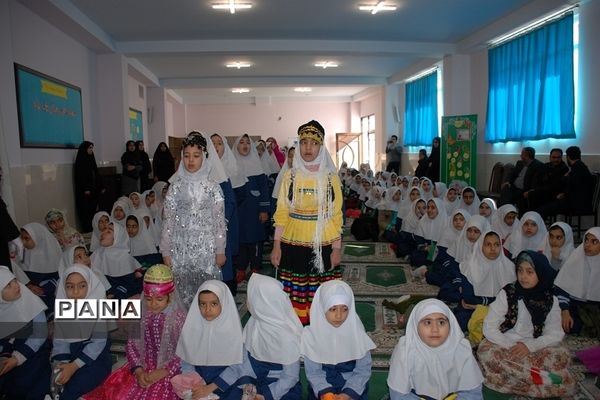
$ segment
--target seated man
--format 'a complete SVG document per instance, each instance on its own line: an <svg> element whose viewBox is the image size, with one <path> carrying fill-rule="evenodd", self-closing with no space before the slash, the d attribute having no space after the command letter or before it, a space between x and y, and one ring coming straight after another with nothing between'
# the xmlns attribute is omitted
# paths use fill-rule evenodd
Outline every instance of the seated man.
<svg viewBox="0 0 600 400"><path fill-rule="evenodd" d="M556 199L556 196L563 191L562 185L564 175L568 173L569 169L565 162L562 160L563 150L555 147L550 153L549 162L544 165L544 169L541 178L541 184L538 186L524 193L524 197L527 199L528 207L521 212L532 210L536 211L539 207Z"/></svg>
<svg viewBox="0 0 600 400"><path fill-rule="evenodd" d="M514 170L507 182L502 185L500 199L497 206L508 204L514 204L521 213L527 208L527 202L524 193L540 185L542 175L544 166L539 160L535 159L535 149L531 147L524 147L521 152L521 159L517 162Z"/></svg>
<svg viewBox="0 0 600 400"><path fill-rule="evenodd" d="M570 170L563 178L562 188L561 192L557 195L554 200L541 206L538 211L543 218L559 214L564 214L568 213L574 215L591 212L593 192L595 188L593 177L588 168L581 160L581 151L579 147L575 146L571 146L566 150L567 160Z"/></svg>

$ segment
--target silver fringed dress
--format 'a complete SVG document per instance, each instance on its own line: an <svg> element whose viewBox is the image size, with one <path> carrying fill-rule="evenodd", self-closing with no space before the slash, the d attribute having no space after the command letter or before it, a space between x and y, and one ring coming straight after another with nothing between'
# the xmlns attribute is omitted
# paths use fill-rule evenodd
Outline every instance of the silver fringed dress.
<svg viewBox="0 0 600 400"><path fill-rule="evenodd" d="M181 299L188 309L198 288L204 281L212 279L221 279L221 272L215 261L216 254L224 254L226 242L226 223L224 211L224 198L219 184L207 179L187 179L183 177L177 177L169 188L164 205L164 218L162 235L160 247L163 256L170 256L172 260L172 269L175 280L176 288Z"/></svg>

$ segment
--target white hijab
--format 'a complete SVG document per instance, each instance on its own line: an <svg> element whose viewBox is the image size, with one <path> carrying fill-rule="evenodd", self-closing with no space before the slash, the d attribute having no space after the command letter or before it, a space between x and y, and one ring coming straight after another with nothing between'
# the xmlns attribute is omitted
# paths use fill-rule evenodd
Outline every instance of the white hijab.
<svg viewBox="0 0 600 400"><path fill-rule="evenodd" d="M35 243L34 249L24 249L23 270L32 272L48 274L57 272L62 252L60 245L52 233L46 227L39 223L34 222L25 225L22 229L28 232L30 236Z"/></svg>
<svg viewBox="0 0 600 400"><path fill-rule="evenodd" d="M211 137L215 135L219 136L223 142L224 151L223 155L220 159L221 163L223 166L226 174L230 180L233 188L237 188L243 186L247 181L246 177L239 169L237 160L227 142L225 138L218 134L212 134Z"/></svg>
<svg viewBox="0 0 600 400"><path fill-rule="evenodd" d="M524 214L520 220L520 224L516 226L514 231L511 236L509 250L514 257L524 250L543 251L545 245L544 240L547 235L547 229L543 219L540 214L534 211L529 211ZM523 233L522 225L529 220L530 220L536 223L538 227L537 233L531 237L526 237Z"/></svg>
<svg viewBox="0 0 600 400"><path fill-rule="evenodd" d="M438 242L443 236L448 223L448 217L446 213L441 199L433 197L428 200L427 203L432 202L434 203L437 209L438 213L436 217L432 219L426 213L420 220L415 234L429 241L434 241Z"/></svg>
<svg viewBox="0 0 600 400"><path fill-rule="evenodd" d="M383 196L385 190L383 187L379 186L373 186L370 191L368 196L368 200L365 202L365 206L370 208L373 209L378 209L380 204L384 201Z"/></svg>
<svg viewBox="0 0 600 400"><path fill-rule="evenodd" d="M543 251L544 255L550 260L552 259L552 255L549 240L549 232L553 227L557 226L563 231L564 235L565 241L563 245L560 249L560 259L563 260L563 264L567 260L570 255L574 250L574 243L573 234L571 226L563 222L559 221L552 224L548 232L544 241L545 245Z"/></svg>
<svg viewBox="0 0 600 400"><path fill-rule="evenodd" d="M402 231L412 234L416 233L419 225L419 222L422 217L417 215L417 204L421 201L426 204L425 200L420 198L413 201L411 208L411 212L406 216L402 219L401 230Z"/></svg>
<svg viewBox="0 0 600 400"><path fill-rule="evenodd" d="M259 156L264 171L267 176L278 173L281 169L274 153L269 153L268 149L265 148L265 150L261 156ZM259 145L257 143L255 146Z"/></svg>
<svg viewBox="0 0 600 400"><path fill-rule="evenodd" d="M18 282L21 294L19 298L13 301L5 301L0 294L0 339L5 338L14 333L26 325L41 312L47 308L39 297L34 294L22 283ZM4 289L16 276L5 266L0 266L0 290Z"/></svg>
<svg viewBox="0 0 600 400"><path fill-rule="evenodd" d="M420 187L422 191L422 195L424 199L428 200L434 197L433 195L433 191L434 185L432 181L429 178L423 177L421 182ZM430 182L429 183L429 191L425 191L424 187L423 189L423 183L426 181Z"/></svg>
<svg viewBox="0 0 600 400"><path fill-rule="evenodd" d="M458 207L464 209L472 215L476 215L479 214L479 210L480 200L475 189L470 186L466 186L468 187L463 188L461 192L461 199L459 204ZM474 199L472 204L468 205L464 202L463 197L464 192L468 189L471 189L474 194Z"/></svg>
<svg viewBox="0 0 600 400"><path fill-rule="evenodd" d="M454 190L456 192L455 188L451 187L445 191L443 198L443 202L445 207L448 214L448 215L453 214L451 213L459 207L460 202L457 194L453 202L448 199L448 195L450 191L450 190Z"/></svg>
<svg viewBox="0 0 600 400"><path fill-rule="evenodd" d="M513 212L518 215L517 209L514 205L510 204L505 204L497 209L497 210L493 215L491 225L492 229L501 235L501 239L505 241L509 238L515 227L520 226L519 220L516 216L514 222L511 226L506 224L504 220L507 214Z"/></svg>
<svg viewBox="0 0 600 400"><path fill-rule="evenodd" d="M232 295L228 288L223 282L215 280L207 280L200 286L189 309L178 343L176 353L181 359L195 366L228 366L242 363L243 357L243 349L242 328L238 311ZM198 303L198 297L201 291L210 291L217 296L221 305L221 314L212 321L208 321L201 315Z"/></svg>
<svg viewBox="0 0 600 400"><path fill-rule="evenodd" d="M399 208L398 215L400 218L404 219L409 216L411 212L414 205L412 200L410 199L410 195L414 190L418 191L419 195L419 199L423 199L423 197L421 189L417 187L412 187L407 191L406 198L403 199L401 204Z"/></svg>
<svg viewBox="0 0 600 400"><path fill-rule="evenodd" d="M409 393L413 390L419 395L423 395L437 399L441 399L452 393L474 389L481 385L483 381L483 377L473 354L469 342L465 339L461 329L454 315L444 303L436 299L426 299L417 304L413 310L408 320L405 336L401 337L392 355L387 383L390 389L403 394ZM450 326L449 336L443 344L434 348L430 347L422 341L418 333L418 324L423 318L432 313L440 313L445 315L448 319Z"/></svg>
<svg viewBox="0 0 600 400"><path fill-rule="evenodd" d="M126 216L130 214L131 210L129 198L123 197L121 198L120 198L115 201L111 210L110 217L111 221L122 226L125 226L126 220ZM117 220L114 216L114 212L117 207L121 207L124 212L124 218L121 220Z"/></svg>
<svg viewBox="0 0 600 400"><path fill-rule="evenodd" d="M105 320L98 319L94 321L90 320L74 322L67 320L55 320L55 333L54 338L62 340L70 343L79 342L89 339L95 333L107 333L108 325ZM64 277L60 280L57 288L56 297L57 300L64 299L69 299L66 293L65 287L67 278L73 273L79 273L87 283L87 293L84 299L106 299L105 288L96 275L87 266L79 264L73 264L64 271Z"/></svg>
<svg viewBox="0 0 600 400"><path fill-rule="evenodd" d="M482 233L490 229L489 224L485 218L477 214L471 216L468 220L458 238L448 249L447 253L454 258L457 263L461 263L469 258L473 251L474 243L470 242L466 236L468 228L475 227Z"/></svg>
<svg viewBox="0 0 600 400"><path fill-rule="evenodd" d="M151 207L151 211L155 218L161 218L163 208L165 199L162 193L164 187L168 185L168 182L158 181L153 185L152 190L155 194L155 200Z"/></svg>
<svg viewBox="0 0 600 400"><path fill-rule="evenodd" d="M356 311L353 292L348 284L340 280L331 280L322 284L316 291L310 311L310 325L304 328L302 335L301 354L315 362L323 364L336 364L349 361L362 359L366 354L376 346L367 334L363 325ZM331 307L342 304L348 307L348 316L341 326L336 328L327 321L326 313Z"/></svg>
<svg viewBox="0 0 600 400"><path fill-rule="evenodd" d="M484 240L486 235L492 232L498 234L490 230L486 232L483 232L473 248L470 258L460 263L460 271L468 280L472 284L475 296L495 297L504 286L516 280L515 266L513 262L505 256L503 249L501 247L499 255L495 260L488 259L483 253L482 249Z"/></svg>
<svg viewBox="0 0 600 400"><path fill-rule="evenodd" d="M447 222L447 226L443 233L442 237L437 245L448 248L457 241L465 227L471 216L468 212L462 209L455 209L449 217ZM465 223L462 230L458 230L454 227L453 220L455 216L460 214L464 217Z"/></svg>
<svg viewBox="0 0 600 400"><path fill-rule="evenodd" d="M59 279L63 279L65 271L71 266L75 264L74 253L77 248L81 248L85 249L85 246L81 245L74 245L76 246L71 246L65 249L62 255L59 265L58 273L59 275ZM106 277L99 271L93 268L92 271L98 278L107 291L111 286Z"/></svg>
<svg viewBox="0 0 600 400"><path fill-rule="evenodd" d="M581 243L571 254L559 271L554 283L573 297L584 300L595 301L600 301L600 269L600 254L595 256L586 256L584 250L584 243ZM600 227L594 227L585 232L584 239L589 233L600 240Z"/></svg>
<svg viewBox="0 0 600 400"><path fill-rule="evenodd" d="M394 211L399 212L402 205L402 195L401 188L397 186L394 186L388 189L387 189L384 196L385 196L379 208L380 209ZM393 198L396 193L400 193L400 199L397 201L393 200Z"/></svg>
<svg viewBox="0 0 600 400"><path fill-rule="evenodd" d="M497 209L496 203L493 199L489 198L483 198L485 199L481 200L480 205L484 203L488 205L491 209L491 213L489 217L486 217L486 218L490 224L493 222Z"/></svg>
<svg viewBox="0 0 600 400"><path fill-rule="evenodd" d="M100 240L100 236L101 232L98 226L100 219L104 216L108 217L110 223L111 217L107 212L103 211L98 211L94 216L92 222L92 227L93 229L91 238L90 249L91 252L95 251L100 246L99 242Z"/></svg>
<svg viewBox="0 0 600 400"><path fill-rule="evenodd" d="M248 136L250 143L250 150L248 154L244 156L239 153L238 149L238 145L244 136L244 134L236 139L231 149L237 161L238 168L241 174L247 179L248 177L260 175L265 173L262 166L261 162L256 149L254 143L250 137Z"/></svg>
<svg viewBox="0 0 600 400"><path fill-rule="evenodd" d="M283 180L286 173L290 168L288 163L289 159L289 153L292 148L290 148L286 154L286 157L284 163L279 172L276 179L271 197L277 199L278 199L279 193L281 187L282 181ZM294 158L296 155L296 150L294 147Z"/></svg>
<svg viewBox="0 0 600 400"><path fill-rule="evenodd" d="M441 182L435 182L434 185L435 191L437 195L436 197L442 199L444 199L445 195L447 191L447 187L445 183Z"/></svg>
<svg viewBox="0 0 600 400"><path fill-rule="evenodd" d="M300 359L300 344L302 332L302 325L293 309L290 299L283 289L282 283L270 277L254 273L249 280L247 290L247 302L251 316L243 331L245 347L254 358L260 361L286 365L294 363Z"/></svg>
<svg viewBox="0 0 600 400"><path fill-rule="evenodd" d="M101 246L93 253L91 257L93 268L99 271L103 274L113 277L119 277L133 273L137 269L142 267L129 253L129 238L124 227L117 224L113 224L114 232L114 236L113 245L106 247Z"/></svg>
<svg viewBox="0 0 600 400"><path fill-rule="evenodd" d="M133 237L129 237L129 248L131 256L140 256L157 253L157 250L155 245L155 241L147 227L143 217L140 214L142 213L135 213L127 216L127 218L134 217L138 224L138 230L137 234Z"/></svg>

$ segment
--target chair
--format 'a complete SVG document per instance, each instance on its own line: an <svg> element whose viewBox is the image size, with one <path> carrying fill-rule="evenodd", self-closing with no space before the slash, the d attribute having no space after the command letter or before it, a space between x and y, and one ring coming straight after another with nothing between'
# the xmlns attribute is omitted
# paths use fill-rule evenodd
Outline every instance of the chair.
<svg viewBox="0 0 600 400"><path fill-rule="evenodd" d="M598 212L600 200L600 172L596 171L592 173L594 188L592 199L592 206L590 211L585 213L579 214L572 214L570 213L565 215L565 219L568 224L572 227L574 234L576 231L578 239L581 237L581 233L585 231L582 227L582 223L581 221L582 217L594 217L594 222L593 226L598 226ZM573 221L576 217L578 223L574 225Z"/></svg>
<svg viewBox="0 0 600 400"><path fill-rule="evenodd" d="M496 201L500 198L500 194L501 186L503 182L504 172L504 164L498 161L493 167L491 172L490 179L487 191L483 191L478 193L479 198L486 198L486 197L494 199Z"/></svg>

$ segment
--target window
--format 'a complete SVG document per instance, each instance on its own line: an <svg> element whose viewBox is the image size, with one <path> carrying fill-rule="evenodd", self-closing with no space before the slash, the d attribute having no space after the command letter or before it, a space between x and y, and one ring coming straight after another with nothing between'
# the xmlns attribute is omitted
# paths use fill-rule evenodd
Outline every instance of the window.
<svg viewBox="0 0 600 400"><path fill-rule="evenodd" d="M438 96L438 72L437 68L434 72L412 81L406 83L405 100L404 141L404 146L431 146L434 137L439 136L439 121L438 108L438 103L440 96Z"/></svg>
<svg viewBox="0 0 600 400"><path fill-rule="evenodd" d="M550 138L575 138L574 119L575 115L574 72L574 16L571 12L559 19L548 23L528 33L490 49L488 53L489 77L486 141L494 143L499 142L538 140Z"/></svg>
<svg viewBox="0 0 600 400"><path fill-rule="evenodd" d="M370 115L361 118L362 148L362 163L369 163L373 171L377 167L375 164L375 115Z"/></svg>

